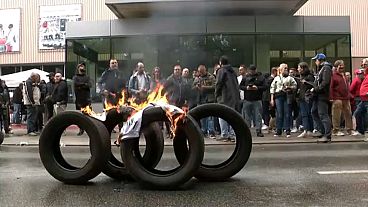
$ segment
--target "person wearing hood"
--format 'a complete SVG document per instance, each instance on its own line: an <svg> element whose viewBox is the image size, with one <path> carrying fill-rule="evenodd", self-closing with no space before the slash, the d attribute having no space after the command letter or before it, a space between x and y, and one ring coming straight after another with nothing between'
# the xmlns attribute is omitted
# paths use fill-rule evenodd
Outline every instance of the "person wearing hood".
<svg viewBox="0 0 368 207"><path fill-rule="evenodd" d="M298 138L302 138L313 135L312 134L313 128L314 128L313 121L311 114L312 102L311 97L312 99L312 94L310 90L313 88L313 84L315 79L313 75L310 71L307 63L306 62L302 62L298 64L298 70L300 74L299 96L299 104L302 121L302 123L304 130L298 137Z"/></svg>
<svg viewBox="0 0 368 207"><path fill-rule="evenodd" d="M217 103L226 105L238 111L239 111L240 96L239 91L239 87L236 73L233 69L229 63L227 56L222 56L219 61L221 68L217 72L215 90L215 99ZM220 126L221 130L221 134L220 141L236 141L231 137L234 133L230 125L223 119L219 119Z"/></svg>
<svg viewBox="0 0 368 207"><path fill-rule="evenodd" d="M297 83L293 77L289 76L288 65L284 63L279 65L279 69L278 76L276 76L271 84L270 91L271 97L270 106L276 106L276 134L273 136L277 137L281 136L283 129L286 131L286 136L288 139L291 135L291 131L290 128L291 124L291 120L288 101L288 94L291 94L297 87Z"/></svg>
<svg viewBox="0 0 368 207"><path fill-rule="evenodd" d="M263 92L266 88L264 76L261 73L257 72L257 69L255 65L249 65L248 72L242 80L239 87L244 93L244 100L242 109L244 110L245 119L248 125L251 126L251 122L254 116L255 121L255 125L257 137L264 137L261 130L262 124L262 98Z"/></svg>
<svg viewBox="0 0 368 207"><path fill-rule="evenodd" d="M82 63L78 64L76 73L73 77L73 81L75 96L75 102L76 110L80 110L85 107L91 105L90 93L91 83L90 78L86 73L86 65L83 61ZM76 135L80 136L84 133L84 129L80 129L79 133Z"/></svg>
<svg viewBox="0 0 368 207"><path fill-rule="evenodd" d="M151 79L149 75L145 72L145 67L143 63L142 62L138 62L136 68L136 72L130 77L128 87L129 92L135 100L137 104L144 102L147 98L148 93L150 89L150 83Z"/></svg>
<svg viewBox="0 0 368 207"><path fill-rule="evenodd" d="M316 141L319 142L326 143L331 141L331 120L329 114L330 87L332 72L332 65L326 61L326 56L322 53L320 53L311 59L315 61L316 67L316 78L314 83L314 87L310 90L314 93L314 97L311 111L312 111L312 116L314 121L317 125L316 127L318 131L314 136L317 137L321 137Z"/></svg>

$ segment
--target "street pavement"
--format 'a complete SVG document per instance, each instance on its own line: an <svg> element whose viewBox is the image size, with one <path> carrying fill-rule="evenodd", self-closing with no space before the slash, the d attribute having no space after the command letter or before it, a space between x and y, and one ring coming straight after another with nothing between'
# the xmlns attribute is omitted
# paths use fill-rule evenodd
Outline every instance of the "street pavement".
<svg viewBox="0 0 368 207"><path fill-rule="evenodd" d="M311 143L281 144L255 144L249 161L243 170L226 182L200 182L194 178L183 187L175 191L158 191L142 189L135 181L115 181L102 174L92 180L90 184L77 186L63 184L56 180L47 173L39 159L38 146L20 146L10 145L0 146L0 206L103 206L355 206L368 206L368 144L364 142L348 142L344 143L319 144ZM233 149L233 145L206 145L205 163L217 162L226 158ZM66 146L61 149L68 161L77 163L88 159L88 147L82 146ZM176 162L171 148L167 146L162 161L158 167L163 168L175 166ZM118 149L113 148L116 154Z"/></svg>

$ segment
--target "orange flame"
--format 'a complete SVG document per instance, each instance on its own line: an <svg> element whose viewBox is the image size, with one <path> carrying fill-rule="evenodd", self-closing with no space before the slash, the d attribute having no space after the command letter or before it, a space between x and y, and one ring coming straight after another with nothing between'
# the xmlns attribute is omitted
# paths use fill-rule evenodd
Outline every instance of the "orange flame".
<svg viewBox="0 0 368 207"><path fill-rule="evenodd" d="M105 99L104 106L105 106L104 111L107 112L112 109L117 109L118 113L120 107L129 107L133 108L132 112L129 117L133 116L136 112L143 109L151 103L157 103L168 104L169 102L166 96L166 94L163 94L163 89L164 89L163 85L159 85L150 93L149 93L145 101L138 103L137 102L135 97L133 97L126 99L127 95L126 97L127 92L124 90L122 92L122 96L118 101L116 105L109 103L107 99ZM165 111L168 118L171 124L170 130L173 136L175 134L179 120L182 120L186 115L186 113L188 110L187 106L186 108L183 108L184 112L184 114L176 115L174 118L174 114L168 110ZM82 113L92 116L96 114L89 105L86 107L81 109Z"/></svg>

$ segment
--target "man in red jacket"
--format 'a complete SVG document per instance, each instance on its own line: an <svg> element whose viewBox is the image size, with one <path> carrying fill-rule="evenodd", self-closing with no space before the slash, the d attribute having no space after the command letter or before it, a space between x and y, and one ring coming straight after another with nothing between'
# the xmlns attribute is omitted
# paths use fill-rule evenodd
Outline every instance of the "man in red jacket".
<svg viewBox="0 0 368 207"><path fill-rule="evenodd" d="M354 114L355 114L356 119L357 123L357 130L360 134L364 134L367 126L366 119L367 115L368 103L368 58L366 58L362 60L362 65L361 63L362 68L364 71L365 78L364 79L362 82L360 89L360 95L361 101L356 110ZM359 126L358 123L361 123Z"/></svg>
<svg viewBox="0 0 368 207"><path fill-rule="evenodd" d="M337 69L333 73L330 85L330 99L332 102L332 118L333 130L332 134L335 136L344 136L344 133L339 130L340 125L341 121L341 114L343 114L345 122L345 127L347 130L348 134L352 134L352 118L350 102L350 97L351 95L349 91L349 83L345 75L345 66L343 60L337 60L333 66Z"/></svg>

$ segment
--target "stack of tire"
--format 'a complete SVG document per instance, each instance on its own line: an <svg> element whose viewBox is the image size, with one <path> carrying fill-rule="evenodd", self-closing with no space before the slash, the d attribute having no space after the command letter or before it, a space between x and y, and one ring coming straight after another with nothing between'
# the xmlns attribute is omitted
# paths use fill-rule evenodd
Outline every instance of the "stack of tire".
<svg viewBox="0 0 368 207"><path fill-rule="evenodd" d="M49 173L55 178L65 183L72 184L84 184L95 177L101 172L115 179L121 180L129 178L136 179L143 187L158 189L176 189L190 180L193 176L200 180L213 181L222 181L231 177L240 171L248 161L252 146L252 141L249 129L241 115L231 108L217 104L205 104L190 110L185 119L179 123L173 140L173 144L175 156L179 163L178 167L167 171L155 169L161 159L164 148L163 134L158 122L168 121L166 114L159 106L146 109L143 113L142 118L141 130L146 140L146 149L142 156L139 149L139 138L123 139L120 146L122 163L111 153L110 135L115 126L121 122L126 121L127 116L110 110L105 122L103 122L77 112L64 112L51 119L45 127L40 137L39 149L42 162ZM234 152L228 159L219 164L211 165L202 164L204 153L204 137L198 125L199 120L208 116L218 117L227 121L232 127L236 136L236 144ZM59 144L61 135L65 128L73 124L77 125L85 129L89 137L91 157L85 166L78 168L67 163L62 156Z"/></svg>

